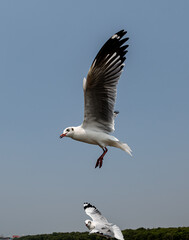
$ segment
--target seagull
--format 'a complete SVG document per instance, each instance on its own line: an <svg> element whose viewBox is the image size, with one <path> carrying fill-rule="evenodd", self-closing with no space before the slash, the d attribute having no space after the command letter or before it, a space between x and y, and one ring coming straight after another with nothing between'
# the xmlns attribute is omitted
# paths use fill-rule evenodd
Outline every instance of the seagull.
<svg viewBox="0 0 189 240"><path fill-rule="evenodd" d="M114 111L114 108L117 91L116 87L124 66L124 62L126 58L127 49L129 45L123 45L129 38L122 38L128 32L121 30L115 34L105 43L96 56L89 70L87 77L83 79L84 103L84 118L83 122L80 126L74 127L67 127L60 136L60 138L69 137L75 140L85 142L85 143L97 145L102 148L103 152L96 162L95 168L101 168L103 163L103 159L108 150L107 147L108 146L119 148L131 155L132 149L125 143L123 143L109 133L114 131L114 119L117 115L119 111Z"/></svg>
<svg viewBox="0 0 189 240"><path fill-rule="evenodd" d="M87 220L86 219L85 224L89 230L91 230L89 234L95 233L101 235L102 235L108 238L115 238L120 240L124 240L123 234L122 233L119 227L111 223L109 223L105 217L101 215L100 211L94 206L89 203L84 203L84 209L87 215L91 217L93 221L89 220Z"/></svg>

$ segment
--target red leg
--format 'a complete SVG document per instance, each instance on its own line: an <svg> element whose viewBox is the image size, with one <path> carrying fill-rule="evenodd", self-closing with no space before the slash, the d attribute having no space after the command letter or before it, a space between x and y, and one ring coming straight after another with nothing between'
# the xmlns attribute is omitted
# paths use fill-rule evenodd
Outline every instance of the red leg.
<svg viewBox="0 0 189 240"><path fill-rule="evenodd" d="M107 152L108 150L105 146L103 149L103 153L102 154L98 159L96 163L95 167L96 169L99 165L99 168L101 168L103 163L103 158Z"/></svg>

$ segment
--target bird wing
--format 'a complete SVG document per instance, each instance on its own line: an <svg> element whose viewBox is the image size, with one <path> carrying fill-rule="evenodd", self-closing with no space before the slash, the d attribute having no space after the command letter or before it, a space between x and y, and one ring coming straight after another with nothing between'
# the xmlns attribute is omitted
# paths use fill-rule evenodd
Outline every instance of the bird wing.
<svg viewBox="0 0 189 240"><path fill-rule="evenodd" d="M107 219L103 216L102 215L98 209L94 206L89 203L84 203L84 209L87 215L91 217L93 221L98 222L96 223L108 224L108 223Z"/></svg>
<svg viewBox="0 0 189 240"><path fill-rule="evenodd" d="M113 225L112 227L114 235L114 237L120 240L124 240L123 234L122 233L120 229L117 225Z"/></svg>
<svg viewBox="0 0 189 240"><path fill-rule="evenodd" d="M114 131L114 108L117 91L116 86L123 70L124 64L123 64L126 58L125 56L127 52L126 50L129 45L123 45L129 38L121 38L128 32L121 30L115 34L105 43L96 56L90 68L86 80L85 77L83 81L84 99L84 115L83 128L92 128L98 130L102 130L107 133Z"/></svg>
<svg viewBox="0 0 189 240"><path fill-rule="evenodd" d="M110 228L103 226L99 227L101 226L97 226L97 228L96 228L89 232L91 233L88 234L92 234L95 233L99 235L102 235L106 237L113 238L114 237L114 233L113 232Z"/></svg>

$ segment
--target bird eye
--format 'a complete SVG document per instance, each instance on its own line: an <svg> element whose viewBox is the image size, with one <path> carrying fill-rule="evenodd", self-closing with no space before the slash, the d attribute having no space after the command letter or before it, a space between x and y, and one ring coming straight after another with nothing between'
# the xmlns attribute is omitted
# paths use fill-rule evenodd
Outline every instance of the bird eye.
<svg viewBox="0 0 189 240"><path fill-rule="evenodd" d="M65 130L68 132L71 130L67 129Z"/></svg>

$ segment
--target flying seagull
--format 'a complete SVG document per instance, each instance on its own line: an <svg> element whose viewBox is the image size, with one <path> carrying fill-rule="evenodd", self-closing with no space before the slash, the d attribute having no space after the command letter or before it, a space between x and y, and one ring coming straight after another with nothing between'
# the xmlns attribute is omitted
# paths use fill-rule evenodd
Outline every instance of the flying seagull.
<svg viewBox="0 0 189 240"><path fill-rule="evenodd" d="M107 146L117 147L125 151L131 155L131 150L129 146L125 143L120 142L118 139L108 133L115 131L114 130L114 119L118 113L114 108L117 90L116 87L124 66L125 56L127 52L128 45L123 44L130 38L122 38L128 32L121 30L115 34L105 43L96 56L89 70L87 77L83 79L84 101L84 119L83 123L79 126L75 127L70 127L66 128L60 136L60 138L66 137L70 137L75 140L80 141L91 144L97 145L101 147L103 151L102 155L99 157L96 163L95 168L97 167L102 168L103 158L108 151Z"/></svg>
<svg viewBox="0 0 189 240"><path fill-rule="evenodd" d="M122 233L119 227L113 224L108 222L106 218L102 216L99 210L94 206L93 206L89 203L84 203L84 209L87 215L91 217L93 219L91 220L87 220L86 219L85 224L89 230L91 230L89 234L95 233L98 234L102 235L108 238L115 238L120 240L124 240Z"/></svg>

